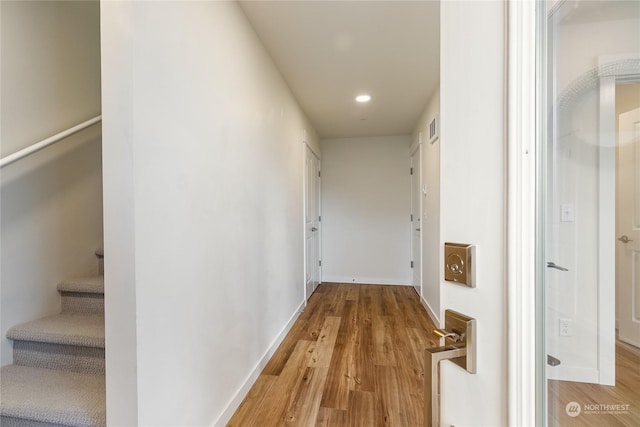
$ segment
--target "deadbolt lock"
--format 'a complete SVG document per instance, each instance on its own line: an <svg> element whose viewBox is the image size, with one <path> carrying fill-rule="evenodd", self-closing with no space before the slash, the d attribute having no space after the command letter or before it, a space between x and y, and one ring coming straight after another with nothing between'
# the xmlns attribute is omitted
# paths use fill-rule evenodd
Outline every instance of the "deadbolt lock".
<svg viewBox="0 0 640 427"><path fill-rule="evenodd" d="M445 280L453 282L470 287L475 287L475 245L445 242L444 254L445 272Z"/></svg>

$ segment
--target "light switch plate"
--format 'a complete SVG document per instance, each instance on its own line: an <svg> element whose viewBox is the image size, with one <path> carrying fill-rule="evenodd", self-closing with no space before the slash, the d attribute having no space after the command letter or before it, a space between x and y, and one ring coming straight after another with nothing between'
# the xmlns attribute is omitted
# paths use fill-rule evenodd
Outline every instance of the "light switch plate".
<svg viewBox="0 0 640 427"><path fill-rule="evenodd" d="M575 220L575 214L574 205L572 204L561 204L561 222L574 222Z"/></svg>

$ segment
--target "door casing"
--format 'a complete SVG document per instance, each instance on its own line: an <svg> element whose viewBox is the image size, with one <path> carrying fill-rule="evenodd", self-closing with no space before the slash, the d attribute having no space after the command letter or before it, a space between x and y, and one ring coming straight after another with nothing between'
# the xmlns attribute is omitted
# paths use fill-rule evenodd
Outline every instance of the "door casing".
<svg viewBox="0 0 640 427"><path fill-rule="evenodd" d="M421 195L422 175L422 133L420 132L417 140L411 148L410 153L410 162L411 172L410 176L411 206L411 222L410 243L411 265L410 277L412 285L420 297L422 297L422 266L423 246L422 242L423 236L421 216L422 218L422 199Z"/></svg>
<svg viewBox="0 0 640 427"><path fill-rule="evenodd" d="M634 254L640 246L640 231L634 223L633 214L635 212L634 205L637 206L640 188L636 187L637 183L634 182L635 168L640 168L639 164L634 164L639 157L633 158L634 151L632 145L626 145L626 141L621 141L618 150L618 184L616 190L616 237L627 235L631 240L626 243L616 240L616 285L618 293L618 309L616 316L620 340L636 346L640 346L640 324L635 318L637 298L633 291L635 281L639 281L640 277L634 277L633 270ZM640 120L640 107L636 109L625 113L624 119L620 116L620 130L622 131L623 120L635 123ZM636 143L635 134L630 137ZM624 202L626 210L621 209Z"/></svg>
<svg viewBox="0 0 640 427"><path fill-rule="evenodd" d="M320 157L309 144L304 143L303 156L303 209L304 213L303 217L304 255L304 293L306 302L321 282L321 204L321 194ZM312 228L317 229L312 231Z"/></svg>

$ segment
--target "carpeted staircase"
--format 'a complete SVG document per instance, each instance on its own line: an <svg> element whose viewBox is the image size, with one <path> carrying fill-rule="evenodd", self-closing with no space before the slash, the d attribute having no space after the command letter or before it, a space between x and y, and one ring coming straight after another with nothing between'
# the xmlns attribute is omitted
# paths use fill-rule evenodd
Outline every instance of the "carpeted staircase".
<svg viewBox="0 0 640 427"><path fill-rule="evenodd" d="M8 331L7 337L13 340L13 354L14 364L2 367L0 371L0 426L8 427L106 426L105 387L104 290L104 275L63 281L57 288L61 295L61 313L15 326ZM102 273L102 250L95 252L99 259L99 273Z"/></svg>

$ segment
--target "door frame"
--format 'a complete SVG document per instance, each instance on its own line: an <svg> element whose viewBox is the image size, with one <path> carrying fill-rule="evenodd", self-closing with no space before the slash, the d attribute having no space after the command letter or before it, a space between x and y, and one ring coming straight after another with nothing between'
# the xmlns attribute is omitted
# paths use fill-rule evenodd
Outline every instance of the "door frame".
<svg viewBox="0 0 640 427"><path fill-rule="evenodd" d="M311 295L307 295L306 287L307 265L306 234L306 216L307 180L306 165L308 149L318 160L318 171L321 172L321 157L318 152L307 140L306 132L303 132L302 151L302 204L303 208L302 223L303 269L303 281L302 281L304 301L305 307L310 296ZM322 225L320 220L318 223L318 260L322 260ZM319 216L321 219L322 211L321 175L318 178L318 198L317 203ZM319 270L318 284L322 283L322 266L320 263Z"/></svg>
<svg viewBox="0 0 640 427"><path fill-rule="evenodd" d="M615 357L616 283L615 277L616 259L616 161L617 151L610 147L615 147L617 137L616 132L616 85L624 83L635 83L640 82L640 69L624 68L624 62L629 59L639 59L637 55L606 55L598 58L598 66L603 70L598 74L599 94L599 139L600 143L599 158L599 261L599 275L598 302L605 301L604 305L609 322L599 319L598 344L599 357L598 361L599 379L600 384L615 385ZM621 73L607 72L607 64L616 64L622 67L608 67L609 70L624 71ZM613 331L614 341L610 342L611 331Z"/></svg>
<svg viewBox="0 0 640 427"><path fill-rule="evenodd" d="M538 386L537 379L544 375L546 361L541 360L537 351L544 342L543 337L536 328L536 307L545 296L536 286L536 260L538 256L535 241L541 231L536 228L536 209L539 202L536 192L536 166L539 154L538 144L545 139L538 131L546 128L545 115L541 113L546 102L545 91L539 90L538 85L546 74L546 1L527 2L508 0L507 67L507 250L508 390L508 415L509 425L537 425L536 420L546 411L546 407L538 408L537 403L544 405L545 390Z"/></svg>
<svg viewBox="0 0 640 427"><path fill-rule="evenodd" d="M412 168L412 172L410 175L410 190L411 210L410 214L415 215L413 203L413 171L413 166L412 159L417 153L418 159L418 163L419 173L417 177L419 183L418 190L418 218L421 218L423 207L423 199L421 195L421 187L423 183L422 160L422 132L419 132L416 139L412 144L409 151L410 168ZM415 266L410 269L411 286L416 290L420 299L423 299L422 293L423 279L423 230L422 221L420 221L419 253L418 255L420 259L419 274L419 287L420 291L417 291L415 283L413 283ZM414 224L412 219L410 223L410 260L415 264L415 257L413 253L413 228Z"/></svg>
<svg viewBox="0 0 640 427"><path fill-rule="evenodd" d="M619 250L620 246L616 243L615 253L616 271L616 278L615 282L616 294L616 305L615 309L616 319L615 318L616 326L616 330L618 333L618 337L620 337L620 319L619 313L620 306L619 304L624 297L618 291L621 285L620 281L618 279L618 265L621 255L622 250ZM619 236L626 233L618 228L619 223L620 225L618 214L620 212L618 209L619 192L618 191L620 186L616 185L620 182L619 177L619 169L617 166L615 170L616 188L616 210L615 212L616 232L615 236L617 241ZM616 164L619 165L621 156L618 148L616 151ZM624 113L623 114L631 113L637 110L640 114L640 107ZM620 341L630 344L629 342L624 339L626 337L621 337ZM640 84L640 80L629 82L635 84ZM616 116L616 122L620 123L620 116ZM619 134L615 136L619 141ZM616 86L616 92L617 90L617 84Z"/></svg>
<svg viewBox="0 0 640 427"><path fill-rule="evenodd" d="M612 320L607 324L599 321L598 348L599 354L603 355L613 361L613 367L603 362L603 358L599 358L600 384L615 384L615 338L612 344L603 338L611 330L615 331L616 311L616 290L617 284L615 279L616 257L616 180L617 172L616 163L617 151L606 147L614 147L617 139L616 130L616 86L619 84L640 82L640 67L632 67L624 68L624 63L628 60L635 60L640 59L640 55L636 54L626 55L606 55L598 58L598 66L605 71L598 74L599 87L600 169L599 184L600 202L599 220L600 240L599 259L608 259L604 266L600 262L599 283L603 284L610 283L610 286L599 286L598 293L599 301L605 300L613 313ZM609 67L609 69L616 69L617 73L607 72L606 64L615 64L621 67Z"/></svg>

